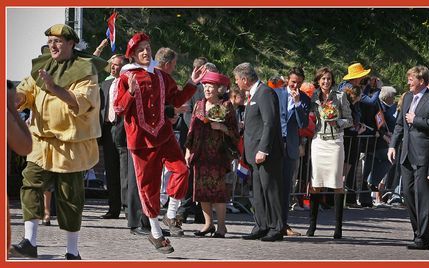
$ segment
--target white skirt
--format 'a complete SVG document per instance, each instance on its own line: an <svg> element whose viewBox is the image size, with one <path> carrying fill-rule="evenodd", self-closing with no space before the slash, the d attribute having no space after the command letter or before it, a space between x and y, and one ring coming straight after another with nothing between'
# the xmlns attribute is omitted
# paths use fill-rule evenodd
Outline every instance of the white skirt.
<svg viewBox="0 0 429 268"><path fill-rule="evenodd" d="M335 139L329 139L325 140L321 139L319 135L312 139L311 149L312 171L312 187L324 187L334 189L343 188L343 170L345 154L344 152L343 137L341 134Z"/></svg>

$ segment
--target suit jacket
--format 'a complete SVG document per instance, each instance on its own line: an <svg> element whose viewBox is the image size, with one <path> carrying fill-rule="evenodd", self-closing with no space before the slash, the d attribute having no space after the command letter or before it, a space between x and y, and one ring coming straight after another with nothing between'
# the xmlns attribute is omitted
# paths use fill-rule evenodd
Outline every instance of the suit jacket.
<svg viewBox="0 0 429 268"><path fill-rule="evenodd" d="M421 98L415 110L415 117L412 125L406 124L405 115L409 111L414 94L411 92L406 93L403 100L403 104L400 112L397 118L393 136L390 144L390 148L395 148L403 140L400 163L403 164L407 157L410 163L419 166L428 165L429 157L429 90L427 87L426 91Z"/></svg>
<svg viewBox="0 0 429 268"><path fill-rule="evenodd" d="M102 129L105 121L105 117L108 107L110 99L109 93L110 87L113 81L113 79L108 79L110 80L106 80L101 83L101 89L100 93L101 97L100 118L100 122ZM126 140L126 132L125 132L123 116L120 116L116 115L116 118L114 123L116 127L116 132L114 136L115 141L114 139L115 144L117 144L121 146L125 146L127 145Z"/></svg>
<svg viewBox="0 0 429 268"><path fill-rule="evenodd" d="M251 164L255 164L255 157L258 151L260 151L268 154L267 161L274 159L280 159L283 155L283 143L282 139L279 112L279 103L278 98L274 90L262 83L260 83L245 110L245 117L244 144L246 161Z"/></svg>
<svg viewBox="0 0 429 268"><path fill-rule="evenodd" d="M308 117L310 106L311 101L309 97L304 93L300 91L300 99L301 103L298 107L294 107L289 113L288 108L288 102L289 94L287 90L283 88L275 89L277 94L282 94L282 90L285 94L285 99L286 103L284 104L285 110L283 114L282 111L280 117L284 116L286 120L287 127L286 140L286 148L288 157L292 159L299 159L299 128L306 128L308 125ZM281 101L281 98L278 99ZM284 135L284 133L281 134Z"/></svg>

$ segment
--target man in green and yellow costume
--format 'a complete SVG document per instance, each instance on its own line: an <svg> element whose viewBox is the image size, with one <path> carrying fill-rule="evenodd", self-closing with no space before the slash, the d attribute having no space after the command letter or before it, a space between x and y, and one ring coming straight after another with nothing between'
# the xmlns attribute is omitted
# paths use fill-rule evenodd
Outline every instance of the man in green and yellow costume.
<svg viewBox="0 0 429 268"><path fill-rule="evenodd" d="M69 260L81 259L78 249L78 240L84 204L84 184L83 179L84 171L90 169L97 163L99 158L97 140L101 135L99 124L100 97L98 82L98 71L105 67L106 63L101 59L74 49L79 40L75 31L69 26L62 24L57 24L46 30L45 34L48 38L48 51L32 61L31 76L23 80L17 87L17 93L15 102L19 110L27 108L32 111L31 122L29 126L33 141L32 151L27 157L27 165L23 172L23 185L21 189L21 201L25 230L25 236L19 244L13 246L14 254L37 259L37 244L36 240L38 223L43 216L43 192L48 189L50 185L54 185L56 196L57 216L59 227L67 232L67 246L65 258Z"/></svg>

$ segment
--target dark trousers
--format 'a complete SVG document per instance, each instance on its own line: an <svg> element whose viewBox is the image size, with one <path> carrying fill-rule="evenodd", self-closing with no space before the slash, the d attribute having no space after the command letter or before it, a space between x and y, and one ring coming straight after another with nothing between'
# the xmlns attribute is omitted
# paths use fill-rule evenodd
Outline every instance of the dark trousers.
<svg viewBox="0 0 429 268"><path fill-rule="evenodd" d="M23 179L23 185L21 188L20 195L24 221L36 219L42 219L44 215L43 193L52 185L54 185L56 196L57 220L61 229L71 232L76 232L80 230L81 226L83 207L84 207L85 195L83 177L83 172L63 173L50 172L32 162L28 162L26 168L22 171Z"/></svg>
<svg viewBox="0 0 429 268"><path fill-rule="evenodd" d="M428 173L428 166L417 166L410 163L407 158L401 167L405 205L407 205L414 234L414 241L420 243L429 244L429 180L427 179Z"/></svg>
<svg viewBox="0 0 429 268"><path fill-rule="evenodd" d="M282 221L284 226L286 226L288 222L288 217L290 201L291 185L292 185L293 177L298 166L298 159L293 159L288 156L286 150L283 159L283 163L281 185L281 195L282 217ZM286 142L285 145L286 148Z"/></svg>
<svg viewBox="0 0 429 268"><path fill-rule="evenodd" d="M128 227L133 228L142 227L146 227L150 228L149 218L143 213L137 185L136 178L133 161L130 152L128 152L129 156L128 167L128 208L127 206L128 214Z"/></svg>
<svg viewBox="0 0 429 268"><path fill-rule="evenodd" d="M257 225L253 228L252 233L263 231L274 231L279 232L283 229L282 216L282 209L280 195L280 191L282 171L282 158L277 159L267 159L264 163L259 165L255 164L252 164L254 206L255 210L254 218Z"/></svg>
<svg viewBox="0 0 429 268"><path fill-rule="evenodd" d="M188 185L188 189L185 197L181 202L181 204L178 209L177 214L182 215L185 219L187 218L189 214L194 214L196 219L197 217L202 218L202 211L201 206L200 204L196 204L193 199L193 179L194 175L193 168L191 168L190 171Z"/></svg>
<svg viewBox="0 0 429 268"><path fill-rule="evenodd" d="M128 151L126 146L117 143L115 137L117 131L117 127L114 124L106 123L103 126L102 141L104 157L104 163L106 172L106 176L108 195L109 212L116 215L119 215L122 207L126 207L127 203L127 189L128 181L127 177L128 167Z"/></svg>

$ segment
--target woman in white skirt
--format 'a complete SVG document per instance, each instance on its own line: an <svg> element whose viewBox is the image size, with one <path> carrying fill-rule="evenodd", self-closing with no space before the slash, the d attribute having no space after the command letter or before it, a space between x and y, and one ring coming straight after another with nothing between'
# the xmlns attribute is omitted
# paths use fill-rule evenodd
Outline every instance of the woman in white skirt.
<svg viewBox="0 0 429 268"><path fill-rule="evenodd" d="M333 238L338 239L342 237L343 202L344 200L343 175L344 155L343 134L344 128L352 126L352 117L350 107L345 93L339 92L336 88L332 71L328 67L324 67L317 70L314 81L316 85L317 89L314 93L311 104L312 110L316 115L317 120L316 125L316 132L313 138L311 146L312 176L310 191L310 225L306 236L313 236L316 228L317 217L322 188L329 188L334 190L335 194L334 200L336 224Z"/></svg>

